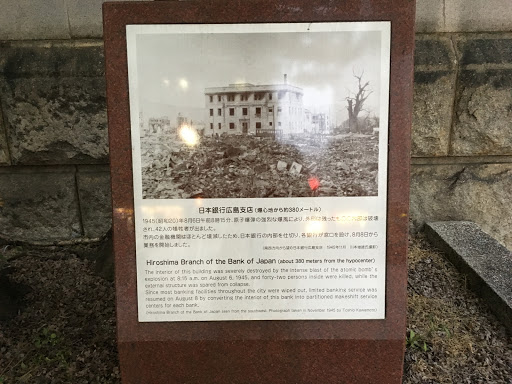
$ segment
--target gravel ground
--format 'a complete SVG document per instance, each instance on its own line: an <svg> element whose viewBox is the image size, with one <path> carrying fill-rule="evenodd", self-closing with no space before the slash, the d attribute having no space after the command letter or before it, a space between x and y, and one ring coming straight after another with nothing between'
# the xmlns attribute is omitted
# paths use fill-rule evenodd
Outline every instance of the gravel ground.
<svg viewBox="0 0 512 384"><path fill-rule="evenodd" d="M465 279L441 253L435 251L421 238L416 238L411 243L409 254L408 299L408 326L407 345L404 368L404 383L438 383L443 384L512 383L512 338L507 335L504 328L489 311L485 304L466 288Z"/></svg>
<svg viewBox="0 0 512 384"><path fill-rule="evenodd" d="M0 248L0 302L3 306L0 315L6 317L12 310L14 318L0 320L0 384L21 383L120 383L115 340L114 288L112 283L92 273L92 262L83 255L84 249L55 247L39 248L25 246ZM512 383L512 344L504 329L490 313L482 302L466 289L463 277L438 253L434 251L419 237L411 241L409 263L408 332L404 371L404 383ZM21 304L19 308L7 299L18 297ZM89 248L86 253L94 252L94 248Z"/></svg>
<svg viewBox="0 0 512 384"><path fill-rule="evenodd" d="M120 383L115 334L114 284L92 274L90 260L77 257L71 250L58 248L11 248L7 253L10 280L20 285L14 285L14 295L20 292L25 294L19 314L11 320L0 322L0 383L70 383L74 384L89 383Z"/></svg>

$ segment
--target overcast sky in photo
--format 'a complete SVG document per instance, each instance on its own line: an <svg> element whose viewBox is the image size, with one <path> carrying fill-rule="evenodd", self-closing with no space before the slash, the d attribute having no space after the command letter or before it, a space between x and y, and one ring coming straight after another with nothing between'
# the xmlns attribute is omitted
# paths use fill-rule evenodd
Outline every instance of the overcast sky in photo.
<svg viewBox="0 0 512 384"><path fill-rule="evenodd" d="M373 94L368 98L366 108L378 116L379 103L381 60L381 33L377 31L356 32L300 32L266 33L150 34L137 34L137 56L139 95L144 118L169 116L173 125L178 112L194 120L204 120L205 97L204 92L206 87L222 87L230 84L247 82L256 85L283 84L283 74L287 74L288 84L302 88L304 92L304 106L314 112L329 112L333 123L339 124L348 117L345 98L357 89L357 81L353 76L364 72L363 81L369 81Z"/></svg>

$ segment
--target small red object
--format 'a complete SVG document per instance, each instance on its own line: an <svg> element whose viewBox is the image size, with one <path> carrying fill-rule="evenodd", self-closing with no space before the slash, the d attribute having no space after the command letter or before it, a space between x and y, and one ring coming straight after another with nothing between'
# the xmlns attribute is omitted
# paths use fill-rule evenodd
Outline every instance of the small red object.
<svg viewBox="0 0 512 384"><path fill-rule="evenodd" d="M308 181L310 188L314 191L318 189L320 185L320 184L319 180L315 177L312 177L308 179Z"/></svg>

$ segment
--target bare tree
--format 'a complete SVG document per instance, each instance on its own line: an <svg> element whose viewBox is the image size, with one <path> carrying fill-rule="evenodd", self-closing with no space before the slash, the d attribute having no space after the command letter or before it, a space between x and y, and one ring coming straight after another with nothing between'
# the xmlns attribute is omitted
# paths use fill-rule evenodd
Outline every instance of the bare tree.
<svg viewBox="0 0 512 384"><path fill-rule="evenodd" d="M373 91L369 89L369 81L364 82L363 79L364 71L362 71L360 75L353 74L357 80L358 84L358 90L352 95L346 96L347 104L347 108L349 116L349 132L361 132L362 128L360 122L358 118L359 114L364 110L364 104L368 97Z"/></svg>

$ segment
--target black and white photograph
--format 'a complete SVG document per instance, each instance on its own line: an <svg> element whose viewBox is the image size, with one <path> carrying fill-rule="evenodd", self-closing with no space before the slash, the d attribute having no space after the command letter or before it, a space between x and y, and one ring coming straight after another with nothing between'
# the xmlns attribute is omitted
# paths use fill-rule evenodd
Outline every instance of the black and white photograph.
<svg viewBox="0 0 512 384"><path fill-rule="evenodd" d="M128 35L132 138L140 163L142 199L325 197L379 196L379 167L383 173L386 167L379 155L379 143L387 139L387 124L389 69L389 23L363 23L321 23L290 25L257 25L229 27L203 26L202 30L167 28L163 26L136 26L138 31Z"/></svg>

